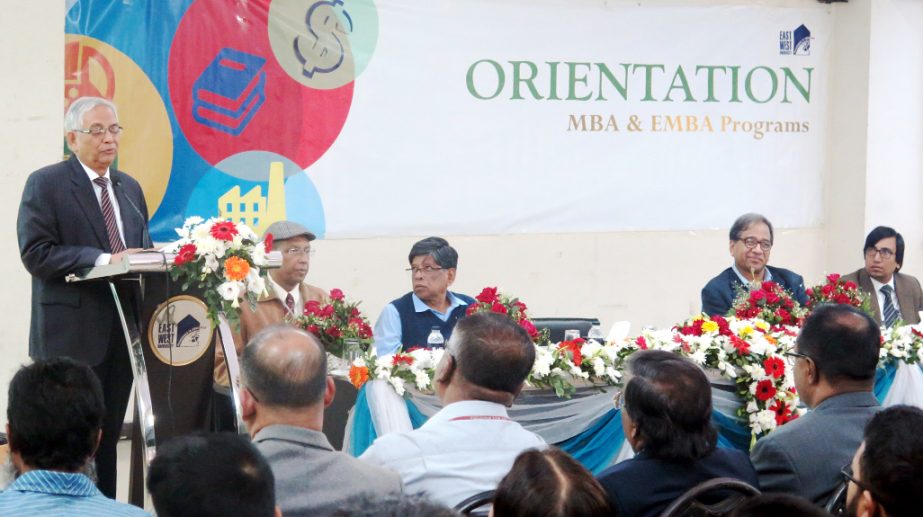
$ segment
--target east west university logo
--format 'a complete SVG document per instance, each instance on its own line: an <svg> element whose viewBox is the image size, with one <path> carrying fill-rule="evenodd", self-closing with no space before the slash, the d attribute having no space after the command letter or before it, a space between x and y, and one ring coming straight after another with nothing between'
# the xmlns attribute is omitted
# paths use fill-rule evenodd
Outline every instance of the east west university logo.
<svg viewBox="0 0 923 517"><path fill-rule="evenodd" d="M780 38L779 47L780 55L785 55L808 56L810 55L812 37L810 31L802 24L793 31L787 30L780 31Z"/></svg>

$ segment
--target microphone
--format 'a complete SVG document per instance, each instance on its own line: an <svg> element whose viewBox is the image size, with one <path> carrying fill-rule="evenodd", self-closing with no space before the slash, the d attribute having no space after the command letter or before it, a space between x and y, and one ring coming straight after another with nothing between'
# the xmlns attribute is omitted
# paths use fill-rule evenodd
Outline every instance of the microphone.
<svg viewBox="0 0 923 517"><path fill-rule="evenodd" d="M132 200L123 191L123 198L127 201L141 220L142 224L142 248L152 248L154 247L148 231L148 222L146 218ZM113 182L113 186L121 190L121 179L115 179Z"/></svg>

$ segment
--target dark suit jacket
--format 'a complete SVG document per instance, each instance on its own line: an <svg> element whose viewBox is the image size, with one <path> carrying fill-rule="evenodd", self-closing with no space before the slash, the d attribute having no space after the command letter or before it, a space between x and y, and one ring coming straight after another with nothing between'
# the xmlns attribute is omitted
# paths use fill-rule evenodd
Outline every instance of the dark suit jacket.
<svg viewBox="0 0 923 517"><path fill-rule="evenodd" d="M853 392L839 395L826 399L815 408L799 418L784 425L757 441L751 452L751 459L758 473L761 488L764 492L793 494L807 499L819 505L825 504L841 481L840 469L850 463L862 440L865 424L874 413L881 409L877 400L870 392Z"/></svg>
<svg viewBox="0 0 923 517"><path fill-rule="evenodd" d="M94 265L96 258L103 253L111 253L102 212L87 174L74 155L67 160L32 172L25 184L17 221L17 230L21 259L32 277L32 309L29 341L31 358L67 356L95 367L103 361L109 344L116 315L114 302L107 284L98 282L68 284L63 280L66 274ZM120 211L126 247L144 247L147 242L147 209L140 185L128 175L110 168L110 176Z"/></svg>
<svg viewBox="0 0 923 517"><path fill-rule="evenodd" d="M917 278L895 271L894 278L895 291L900 308L901 318L907 324L915 324L920 323L919 311L923 311L923 290ZM879 306L877 294L872 283L872 280L866 269L862 268L841 278L842 282L851 281L857 284L861 290L870 295L871 299L871 306L874 311L874 318L880 326L882 322L881 310Z"/></svg>
<svg viewBox="0 0 923 517"><path fill-rule="evenodd" d="M725 315L732 307L738 288L742 283L731 266L708 282L701 292L702 312L709 315ZM773 267L766 265L772 276L772 281L789 291L798 303L804 305L807 301L803 279L800 275L786 269Z"/></svg>
<svg viewBox="0 0 923 517"><path fill-rule="evenodd" d="M635 457L615 465L603 471L597 478L605 490L617 515L632 516L657 516L673 501L691 488L707 480L720 477L729 477L741 480L759 489L756 473L746 454L737 450L718 448L709 455L696 461L688 462L667 461L653 458L642 451Z"/></svg>

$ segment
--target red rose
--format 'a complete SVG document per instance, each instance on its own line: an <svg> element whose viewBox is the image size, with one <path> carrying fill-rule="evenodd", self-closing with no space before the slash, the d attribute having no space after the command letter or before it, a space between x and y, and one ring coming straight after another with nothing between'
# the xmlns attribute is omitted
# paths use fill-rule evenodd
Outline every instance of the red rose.
<svg viewBox="0 0 923 517"><path fill-rule="evenodd" d="M341 331L338 327L334 326L327 328L325 331L326 334L333 338L338 338L342 336L342 332Z"/></svg>
<svg viewBox="0 0 923 517"><path fill-rule="evenodd" d="M750 352L748 343L742 339L732 334L730 337L731 342L738 354L743 355L748 355Z"/></svg>
<svg viewBox="0 0 923 517"><path fill-rule="evenodd" d="M785 372L785 363L780 357L769 357L762 363L766 374L778 379L783 376Z"/></svg>
<svg viewBox="0 0 923 517"><path fill-rule="evenodd" d="M358 317L362 314L361 313L357 307L353 307L350 312L350 316L357 317Z"/></svg>
<svg viewBox="0 0 923 517"><path fill-rule="evenodd" d="M367 324L363 323L359 328L358 334L361 339L368 339L372 337L373 333L371 327Z"/></svg>
<svg viewBox="0 0 923 517"><path fill-rule="evenodd" d="M851 281L847 281L846 283L845 281L844 287L849 290L855 290L857 289L857 285L853 282Z"/></svg>
<svg viewBox="0 0 923 517"><path fill-rule="evenodd" d="M272 250L274 239L273 233L267 233L264 238L264 251L269 254Z"/></svg>
<svg viewBox="0 0 923 517"><path fill-rule="evenodd" d="M348 319L348 325L350 326L357 327L357 328L363 324L363 320L360 318L354 317L352 317Z"/></svg>
<svg viewBox="0 0 923 517"><path fill-rule="evenodd" d="M336 288L335 288L330 291L329 295L332 300L343 300L344 298L344 294L340 289Z"/></svg>
<svg viewBox="0 0 923 517"><path fill-rule="evenodd" d="M317 300L312 300L305 303L304 310L304 315L318 315L321 310L320 304Z"/></svg>
<svg viewBox="0 0 923 517"><path fill-rule="evenodd" d="M538 331L532 322L526 319L522 319L518 324L528 333L530 337L534 339L539 333Z"/></svg>
<svg viewBox="0 0 923 517"><path fill-rule="evenodd" d="M306 331L316 335L319 335L320 331L319 327L317 325L311 324L306 327Z"/></svg>
<svg viewBox="0 0 923 517"><path fill-rule="evenodd" d="M502 304L498 302L494 302L491 307L491 311L495 313L503 314L507 314L508 312L507 308Z"/></svg>
<svg viewBox="0 0 923 517"><path fill-rule="evenodd" d="M756 303L766 298L766 292L765 292L761 290L756 290L751 292L750 296L750 300L752 303Z"/></svg>
<svg viewBox="0 0 923 517"><path fill-rule="evenodd" d="M764 281L766 282L762 282L761 287L762 290L769 292L775 291L777 287L778 287L776 283L771 281Z"/></svg>
<svg viewBox="0 0 923 517"><path fill-rule="evenodd" d="M644 337L642 336L638 336L635 341L635 344L642 350L647 350L648 346Z"/></svg>
<svg viewBox="0 0 923 517"><path fill-rule="evenodd" d="M790 313L783 308L777 309L775 314L780 320L782 324L791 323L792 321L792 317Z"/></svg>
<svg viewBox="0 0 923 517"><path fill-rule="evenodd" d="M766 401L771 399L777 394L777 390L771 380L766 379L758 382L755 395L758 401Z"/></svg>
<svg viewBox="0 0 923 517"><path fill-rule="evenodd" d="M780 298L776 293L772 292L771 292L766 295L766 300L768 304L774 304L772 305L779 303L780 299Z"/></svg>
<svg viewBox="0 0 923 517"><path fill-rule="evenodd" d="M822 287L822 293L825 297L829 297L834 292L835 286L830 284L827 284Z"/></svg>
<svg viewBox="0 0 923 517"><path fill-rule="evenodd" d="M814 293L813 289L811 288L807 288L805 291L806 295L809 297L813 297Z"/></svg>
<svg viewBox="0 0 923 517"><path fill-rule="evenodd" d="M498 300L497 291L499 290L495 287L486 287L474 298L478 301L483 303L492 304Z"/></svg>
<svg viewBox="0 0 923 517"><path fill-rule="evenodd" d="M826 276L828 282L836 284L839 279L840 279L840 275L836 273L833 273Z"/></svg>
<svg viewBox="0 0 923 517"><path fill-rule="evenodd" d="M702 327L704 323L704 319L699 319L694 322L692 326L692 335L698 336L702 336L703 332Z"/></svg>
<svg viewBox="0 0 923 517"><path fill-rule="evenodd" d="M479 307L476 303L471 303L466 310L466 315L469 316L477 312Z"/></svg>
<svg viewBox="0 0 923 517"><path fill-rule="evenodd" d="M331 316L335 313L335 309L332 304L328 304L322 308L319 315L323 317L327 317Z"/></svg>
<svg viewBox="0 0 923 517"><path fill-rule="evenodd" d="M238 233L236 226L232 221L223 221L221 222L217 222L210 228L210 233L215 239L226 241L231 241Z"/></svg>
<svg viewBox="0 0 923 517"><path fill-rule="evenodd" d="M194 244L187 244L182 246L174 259L174 265L181 265L190 262L194 261L197 249Z"/></svg>

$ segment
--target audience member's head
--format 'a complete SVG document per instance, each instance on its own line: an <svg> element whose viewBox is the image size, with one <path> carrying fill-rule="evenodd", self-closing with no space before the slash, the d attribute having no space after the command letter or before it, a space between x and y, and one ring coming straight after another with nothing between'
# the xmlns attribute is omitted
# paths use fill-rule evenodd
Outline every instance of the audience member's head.
<svg viewBox="0 0 923 517"><path fill-rule="evenodd" d="M635 353L630 359L628 380L623 390L622 418L626 437L635 451L643 451L655 458L683 460L693 460L706 456L715 449L717 441L717 433L711 423L712 408L711 389L708 379L700 368L687 359L666 351L648 350Z"/></svg>
<svg viewBox="0 0 923 517"><path fill-rule="evenodd" d="M830 514L806 499L789 494L762 494L749 498L731 512L730 517L829 517Z"/></svg>
<svg viewBox="0 0 923 517"><path fill-rule="evenodd" d="M494 313L477 313L459 320L446 347L446 351L436 373L436 390L445 404L459 400L483 400L510 405L520 391L532 367L535 356L535 348L527 332L506 316Z"/></svg>
<svg viewBox="0 0 923 517"><path fill-rule="evenodd" d="M229 433L215 434L199 434L174 438L158 448L156 456L150 465L147 484L157 515L161 517L195 516L200 517L220 517L232 515L267 517L278 515L275 502L274 476L267 462L250 442L241 436Z"/></svg>
<svg viewBox="0 0 923 517"><path fill-rule="evenodd" d="M863 443L855 454L852 464L852 482L848 484L847 515L860 516L908 517L920 514L919 495L923 493L923 410L909 406L892 406L874 415L866 425Z"/></svg>
<svg viewBox="0 0 923 517"><path fill-rule="evenodd" d="M435 306L446 299L448 288L454 283L458 259L458 253L445 239L438 237L429 237L414 244L408 256L409 263L411 267L413 292L419 298L430 306Z"/></svg>
<svg viewBox="0 0 923 517"><path fill-rule="evenodd" d="M901 268L904 256L905 244L902 235L892 228L883 226L878 226L871 231L866 238L863 250L866 272L881 283L889 283L893 274Z"/></svg>
<svg viewBox="0 0 923 517"><path fill-rule="evenodd" d="M813 408L826 399L837 394L860 391L871 391L878 362L880 346L880 329L874 320L862 310L846 305L825 304L818 307L808 316L796 341L795 351L794 378L799 395L806 405Z"/></svg>
<svg viewBox="0 0 923 517"><path fill-rule="evenodd" d="M252 435L266 425L282 423L321 430L323 423L323 409L332 402L335 392L334 383L327 373L327 360L323 347L313 335L285 324L279 324L262 329L244 349L241 355L241 395L242 415Z"/></svg>
<svg viewBox="0 0 923 517"><path fill-rule="evenodd" d="M461 514L441 504L421 496L400 495L381 498L368 493L364 493L351 498L338 509L331 514L332 517L457 517Z"/></svg>
<svg viewBox="0 0 923 517"><path fill-rule="evenodd" d="M66 358L45 359L41 359L30 365L22 367L14 376L9 386L7 414L7 432L11 454L16 471L20 473L35 469L71 472L86 472L99 442L101 425L105 412L100 382L89 367Z"/></svg>
<svg viewBox="0 0 923 517"><path fill-rule="evenodd" d="M498 485L494 499L492 513L495 517L527 517L610 516L612 512L605 491L588 470L566 453L555 447L551 447L542 451L534 450L525 451L517 457L511 470Z"/></svg>

